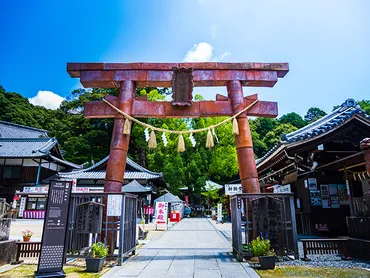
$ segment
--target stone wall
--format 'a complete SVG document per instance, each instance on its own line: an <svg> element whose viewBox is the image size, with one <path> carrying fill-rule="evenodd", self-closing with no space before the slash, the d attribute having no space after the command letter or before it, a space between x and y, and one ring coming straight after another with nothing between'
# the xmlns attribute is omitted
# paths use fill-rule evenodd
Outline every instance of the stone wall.
<svg viewBox="0 0 370 278"><path fill-rule="evenodd" d="M4 265L5 264L9 264L16 261L16 256L17 248L16 241L14 240L8 240L4 241L1 241L0 244L0 266Z"/></svg>
<svg viewBox="0 0 370 278"><path fill-rule="evenodd" d="M3 241L8 240L9 238L9 236L11 224L12 219L10 218L0 218L0 242Z"/></svg>

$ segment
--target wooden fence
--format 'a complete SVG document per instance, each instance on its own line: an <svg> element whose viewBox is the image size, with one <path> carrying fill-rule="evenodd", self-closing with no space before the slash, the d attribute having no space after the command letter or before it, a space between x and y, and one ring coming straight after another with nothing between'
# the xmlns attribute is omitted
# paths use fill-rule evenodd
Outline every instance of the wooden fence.
<svg viewBox="0 0 370 278"><path fill-rule="evenodd" d="M258 236L266 237L270 240L271 245L279 256L294 256L295 260L299 258L296 223L294 207L294 195L291 193L242 193L231 196L232 243L233 251L237 259L241 261L248 256L250 252L245 252L243 247L249 246L251 241Z"/></svg>
<svg viewBox="0 0 370 278"><path fill-rule="evenodd" d="M16 261L19 262L20 260L20 258L27 258L32 257L36 258L40 256L41 246L41 242L17 242L17 248Z"/></svg>
<svg viewBox="0 0 370 278"><path fill-rule="evenodd" d="M345 243L348 239L335 238L331 239L300 239L303 244L304 257L301 259L307 261L311 260L306 256L309 255L317 255L334 254L343 255L344 260L345 259L349 259L346 248Z"/></svg>

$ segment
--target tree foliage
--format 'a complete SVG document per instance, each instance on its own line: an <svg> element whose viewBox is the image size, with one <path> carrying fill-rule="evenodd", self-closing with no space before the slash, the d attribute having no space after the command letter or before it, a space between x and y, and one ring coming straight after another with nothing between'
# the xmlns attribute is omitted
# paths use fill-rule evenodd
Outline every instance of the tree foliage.
<svg viewBox="0 0 370 278"><path fill-rule="evenodd" d="M283 124L290 124L294 126L299 129L300 128L304 127L306 124L305 120L298 114L294 112L289 112L291 113L286 114L281 117L279 121Z"/></svg>
<svg viewBox="0 0 370 278"><path fill-rule="evenodd" d="M304 120L309 124L316 121L326 115L327 115L327 113L319 108L314 107L309 109L304 117Z"/></svg>

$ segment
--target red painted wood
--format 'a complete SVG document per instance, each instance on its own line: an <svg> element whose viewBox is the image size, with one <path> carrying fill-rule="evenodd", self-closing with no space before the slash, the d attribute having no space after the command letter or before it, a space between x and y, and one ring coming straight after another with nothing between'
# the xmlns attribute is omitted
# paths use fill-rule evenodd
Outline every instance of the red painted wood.
<svg viewBox="0 0 370 278"><path fill-rule="evenodd" d="M133 102L131 116L138 118L195 118L202 117L225 116L230 116L234 114L232 109L230 100L224 101L205 101L193 102L192 106L188 107L175 107L169 102L152 102L135 99ZM99 101L97 102L89 102L85 103L84 116L88 118L115 118L116 112L104 102ZM276 102L259 101L247 111L249 116L275 118L278 114L278 108ZM107 100L117 107L118 105L118 101L117 97L110 96L106 96ZM245 106L250 104L255 100L251 99L245 100Z"/></svg>
<svg viewBox="0 0 370 278"><path fill-rule="evenodd" d="M228 101L229 100L227 96L219 95L221 94L216 94L216 101Z"/></svg>
<svg viewBox="0 0 370 278"><path fill-rule="evenodd" d="M119 87L120 82L125 81L135 81L138 87L172 87L172 71L146 70L89 70L80 72L80 82L86 87ZM226 86L228 81L237 80L243 81L243 86L258 86L271 87L275 85L278 78L277 71L256 70L193 70L194 79L193 77L194 86Z"/></svg>
<svg viewBox="0 0 370 278"><path fill-rule="evenodd" d="M82 71L97 70L143 70L172 71L172 67L191 67L195 70L259 70L276 71L279 78L284 77L289 70L289 66L288 63L255 63L251 62L237 63L204 62L198 63L67 63L67 70L71 77L79 77Z"/></svg>
<svg viewBox="0 0 370 278"><path fill-rule="evenodd" d="M115 119L111 143L109 161L108 159L106 175L104 185L104 192L122 192L122 184L124 177L124 173L126 166L126 161L129 143L130 139L130 135L123 134L123 130L125 118L121 114L115 113ZM117 105L120 109L126 113L131 114L132 110L132 105L135 93L135 84L131 81L125 81L121 86L120 94L118 98L116 98ZM114 97L109 97L110 100Z"/></svg>
<svg viewBox="0 0 370 278"><path fill-rule="evenodd" d="M235 141L237 153L239 170L239 174L242 186L242 193L260 193L260 188L258 180L258 174L256 168L255 160L254 156L252 139L248 120L247 113L244 112L238 116L237 119L239 130L239 135L235 135ZM230 81L227 86L228 94L234 115L244 109L246 105L244 97L243 92L242 84L238 81Z"/></svg>

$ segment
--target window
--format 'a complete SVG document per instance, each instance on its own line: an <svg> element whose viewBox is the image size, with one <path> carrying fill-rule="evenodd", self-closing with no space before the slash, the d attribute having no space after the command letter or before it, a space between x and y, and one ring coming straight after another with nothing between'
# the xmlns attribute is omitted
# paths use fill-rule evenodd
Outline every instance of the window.
<svg viewBox="0 0 370 278"><path fill-rule="evenodd" d="M28 198L27 206L27 210L35 210L37 205L37 198Z"/></svg>
<svg viewBox="0 0 370 278"><path fill-rule="evenodd" d="M37 203L37 210L45 210L46 198L38 198Z"/></svg>
<svg viewBox="0 0 370 278"><path fill-rule="evenodd" d="M21 177L21 167L17 166L5 166L3 169L3 178L6 179L17 179Z"/></svg>

